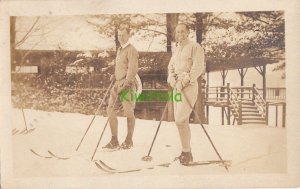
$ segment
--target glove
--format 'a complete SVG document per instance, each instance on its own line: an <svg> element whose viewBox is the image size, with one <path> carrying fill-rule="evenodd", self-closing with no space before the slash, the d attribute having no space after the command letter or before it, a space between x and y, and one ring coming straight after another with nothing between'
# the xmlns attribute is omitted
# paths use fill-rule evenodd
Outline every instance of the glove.
<svg viewBox="0 0 300 189"><path fill-rule="evenodd" d="M114 82L115 80L116 79L114 74L113 73L110 77L110 82Z"/></svg>
<svg viewBox="0 0 300 189"><path fill-rule="evenodd" d="M182 91L182 89L190 84L190 77L188 73L186 72L182 72L179 76L178 74L178 78L176 84L176 90L178 91Z"/></svg>
<svg viewBox="0 0 300 189"><path fill-rule="evenodd" d="M175 88L176 82L176 81L175 77L170 77L169 83L172 88Z"/></svg>
<svg viewBox="0 0 300 189"><path fill-rule="evenodd" d="M184 87L188 85L190 82L190 78L188 73L184 72L182 74L182 79L181 80Z"/></svg>
<svg viewBox="0 0 300 189"><path fill-rule="evenodd" d="M182 82L183 87L187 86L190 82L190 78L188 73L186 72L184 72L179 75L178 76L178 80Z"/></svg>
<svg viewBox="0 0 300 189"><path fill-rule="evenodd" d="M178 74L178 78L176 84L176 90L178 91L182 91L183 88L189 85L190 81L190 78L188 73L186 72L181 73L179 76Z"/></svg>
<svg viewBox="0 0 300 189"><path fill-rule="evenodd" d="M177 81L175 87L177 92L178 91L182 91L182 90L184 87L182 82L181 81Z"/></svg>
<svg viewBox="0 0 300 189"><path fill-rule="evenodd" d="M175 86L177 91L182 91L183 88L189 85L190 81L190 77L188 73L187 72L183 72L179 75L178 76L178 80L177 78L176 86Z"/></svg>
<svg viewBox="0 0 300 189"><path fill-rule="evenodd" d="M167 81L173 89L174 88L175 88L177 77L177 75L175 74L173 74L168 77L168 81Z"/></svg>

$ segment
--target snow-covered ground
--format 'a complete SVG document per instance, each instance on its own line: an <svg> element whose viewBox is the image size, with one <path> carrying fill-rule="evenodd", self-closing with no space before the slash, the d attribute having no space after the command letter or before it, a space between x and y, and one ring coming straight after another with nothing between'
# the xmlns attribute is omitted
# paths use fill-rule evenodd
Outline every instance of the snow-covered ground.
<svg viewBox="0 0 300 189"><path fill-rule="evenodd" d="M25 112L28 129L36 128L33 132L26 134L17 134L13 135L13 166L14 176L18 178L41 177L84 176L112 176L100 170L91 162L91 158L106 120L107 117L97 116L90 130L78 151L74 151L93 116L71 113L48 112L26 109ZM206 129L223 159L232 161L232 165L229 169L229 174L237 174L244 173L248 174L257 173L285 173L287 165L286 148L286 129L279 127L280 128L262 125L227 126L211 125L205 125ZM151 155L154 161L148 162L141 161L141 157L147 155L149 148L158 125L158 121L153 121L137 119L134 139L134 148L126 151L122 150L113 152L108 152L102 151L101 147L109 141L110 137L110 130L108 126L95 156L95 160L101 159L117 169L137 168L164 162L169 162L180 154L180 143L176 125L172 122L163 122L156 140ZM126 175L158 175L223 174L227 172L223 167L216 165L207 165L192 167L185 167L175 163L168 168L162 167L157 167L154 169L148 169L138 172L126 173ZM195 124L191 124L192 138L191 144L194 160L217 160L218 158L207 138L200 125ZM13 109L12 129L23 130L25 126L22 115L21 109ZM47 159L39 157L33 154L30 150L31 149L42 155L49 156L47 151L50 150L60 156L65 157L70 157L70 160ZM122 143L126 134L126 121L124 117L119 117L119 139Z"/></svg>

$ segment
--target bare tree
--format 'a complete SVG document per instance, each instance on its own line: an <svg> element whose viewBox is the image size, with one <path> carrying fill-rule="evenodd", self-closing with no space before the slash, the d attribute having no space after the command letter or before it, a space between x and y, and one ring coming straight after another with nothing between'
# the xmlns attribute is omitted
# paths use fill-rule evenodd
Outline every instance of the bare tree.
<svg viewBox="0 0 300 189"><path fill-rule="evenodd" d="M26 45L27 50L23 52L25 54L21 54L21 56L18 65L23 65L24 64L26 59L31 52L41 43L47 38L47 34L48 34L55 30L60 23L54 26L48 27L51 23L51 21L41 21L41 17L33 17L25 20L30 23L28 24L23 24L22 21L22 17L16 17L12 16L11 18L10 16L10 31L11 39L10 37L11 58L11 62L16 61L16 50L22 48L22 46ZM34 38L37 40L32 40Z"/></svg>
<svg viewBox="0 0 300 189"><path fill-rule="evenodd" d="M120 45L117 38L118 34L118 28L121 23L124 23L130 25L131 30L140 31L146 31L144 32L143 32L141 37L144 38L153 38L159 35L164 35L166 36L167 34L156 28L158 27L162 28L165 27L165 24L154 18L151 18L151 15L143 14L118 14L116 15L104 15L88 16L86 20L90 24L94 26L97 32L107 38L109 38L113 40L115 44L115 46L117 49ZM152 26L155 26L155 29L152 28Z"/></svg>

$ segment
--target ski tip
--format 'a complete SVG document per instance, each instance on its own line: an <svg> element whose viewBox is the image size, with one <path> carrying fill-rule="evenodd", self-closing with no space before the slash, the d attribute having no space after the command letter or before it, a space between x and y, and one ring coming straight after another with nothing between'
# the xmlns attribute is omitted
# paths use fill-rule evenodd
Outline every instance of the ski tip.
<svg viewBox="0 0 300 189"><path fill-rule="evenodd" d="M58 156L49 150L48 149L48 153L52 156L58 159L63 160L67 160L71 158L63 157Z"/></svg>
<svg viewBox="0 0 300 189"><path fill-rule="evenodd" d="M99 169L107 173L112 174L115 172L108 170L107 170L100 165L97 161L94 161L94 163L98 169Z"/></svg>
<svg viewBox="0 0 300 189"><path fill-rule="evenodd" d="M12 135L15 135L19 133L19 130L16 130L12 132Z"/></svg>
<svg viewBox="0 0 300 189"><path fill-rule="evenodd" d="M112 170L116 170L110 166L109 166L101 160L98 160L98 162L99 162L106 168Z"/></svg>
<svg viewBox="0 0 300 189"><path fill-rule="evenodd" d="M25 129L20 132L18 133L21 134L26 134L27 130L28 129Z"/></svg>
<svg viewBox="0 0 300 189"><path fill-rule="evenodd" d="M29 150L34 154L39 157L49 159L53 157L50 156L44 156L39 154L32 149Z"/></svg>
<svg viewBox="0 0 300 189"><path fill-rule="evenodd" d="M34 131L36 128L33 128L29 130L25 133L23 134L28 134Z"/></svg>

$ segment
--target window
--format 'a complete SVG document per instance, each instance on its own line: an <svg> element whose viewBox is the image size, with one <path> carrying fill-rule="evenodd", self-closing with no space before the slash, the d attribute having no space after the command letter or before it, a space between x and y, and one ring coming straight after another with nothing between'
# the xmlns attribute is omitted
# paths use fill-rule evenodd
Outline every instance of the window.
<svg viewBox="0 0 300 189"><path fill-rule="evenodd" d="M73 66L67 66L65 72L70 73L88 73L88 67Z"/></svg>
<svg viewBox="0 0 300 189"><path fill-rule="evenodd" d="M15 73L38 73L38 66L16 66L15 71Z"/></svg>
<svg viewBox="0 0 300 189"><path fill-rule="evenodd" d="M164 89L168 87L167 81L165 80L156 80L155 84L155 88L158 89Z"/></svg>
<svg viewBox="0 0 300 189"><path fill-rule="evenodd" d="M153 84L151 80L144 80L143 83L143 88L148 89L152 89L153 88Z"/></svg>
<svg viewBox="0 0 300 189"><path fill-rule="evenodd" d="M275 95L277 98L280 94L280 90L279 89L275 89Z"/></svg>

